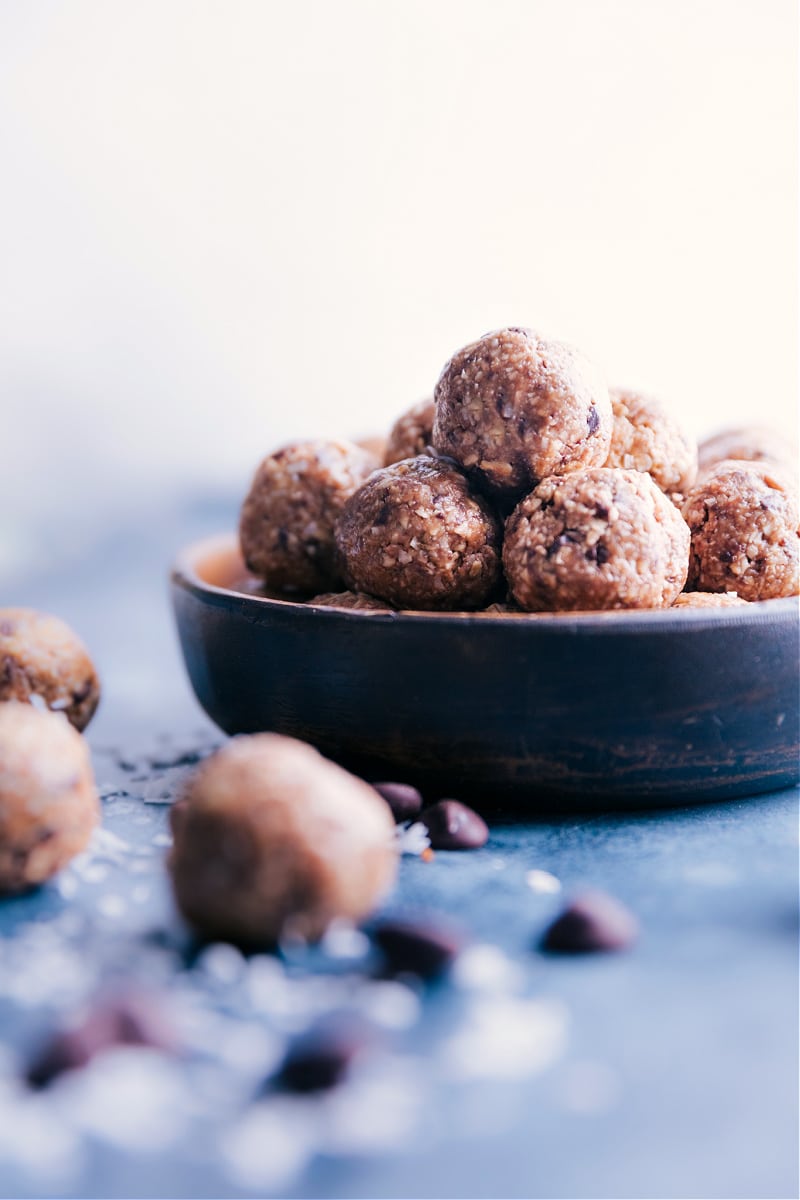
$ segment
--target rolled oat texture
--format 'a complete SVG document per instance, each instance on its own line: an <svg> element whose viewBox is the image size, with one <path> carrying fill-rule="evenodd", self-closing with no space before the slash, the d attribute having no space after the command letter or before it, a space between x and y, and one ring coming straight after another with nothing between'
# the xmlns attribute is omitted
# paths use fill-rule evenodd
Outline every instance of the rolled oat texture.
<svg viewBox="0 0 800 1200"><path fill-rule="evenodd" d="M384 465L389 466L396 462L423 454L432 444L433 425L435 409L433 398L418 403L402 414L391 428L387 441L384 456Z"/></svg>
<svg viewBox="0 0 800 1200"><path fill-rule="evenodd" d="M446 365L435 388L434 449L453 459L490 494L512 500L531 490L542 478L605 463L610 448L613 420L608 389L597 368L572 347L549 340L526 328L509 327L487 335L457 352Z"/></svg>
<svg viewBox="0 0 800 1200"><path fill-rule="evenodd" d="M336 558L334 526L346 500L379 464L373 455L361 447L342 441L311 440L291 443L264 459L258 469L242 508L239 527L241 551L248 569L272 588L288 592L311 594L332 590L341 582Z"/></svg>
<svg viewBox="0 0 800 1200"><path fill-rule="evenodd" d="M709 608L714 609L736 607L741 607L748 603L733 592L713 593L697 591L699 592L684 592L677 596L671 607L676 608Z"/></svg>
<svg viewBox="0 0 800 1200"><path fill-rule="evenodd" d="M733 591L744 600L753 601L796 595L800 589L800 574L798 568L798 497L785 476L768 463L730 460L716 464L689 493L682 510L691 531L691 545L688 590L720 593Z"/></svg>
<svg viewBox="0 0 800 1200"><path fill-rule="evenodd" d="M0 613L0 701L34 702L37 697L50 709L63 712L76 729L83 730L89 723L99 703L100 685L96 670L86 648L71 628L59 618L30 609L20 608L1 608Z"/></svg>
<svg viewBox="0 0 800 1200"><path fill-rule="evenodd" d="M472 491L466 477L450 463L423 455L377 471L348 499L337 526L337 540L348 582L356 589L381 598L400 609L453 609L482 607L500 580L501 527L488 502Z"/></svg>
<svg viewBox="0 0 800 1200"><path fill-rule="evenodd" d="M268 945L287 935L316 941L335 918L358 922L370 913L395 881L397 858L393 819L385 802L371 787L324 758L307 744L275 734L236 737L200 766L171 812L174 843L169 863L177 904L189 924L205 937L254 946Z"/></svg>
<svg viewBox="0 0 800 1200"><path fill-rule="evenodd" d="M665 494L684 493L694 483L697 473L697 447L695 441L658 399L628 389L611 389L611 400L614 420L610 451L605 466L612 468L620 468L647 472Z"/></svg>
<svg viewBox="0 0 800 1200"><path fill-rule="evenodd" d="M87 743L62 714L39 710L28 704L10 701L0 705L0 893L11 894L23 892L48 880L85 848L99 819L100 807L95 787Z"/></svg>
<svg viewBox="0 0 800 1200"><path fill-rule="evenodd" d="M591 468L543 480L533 493L522 501L507 520L503 562L511 593L518 604L529 611L582 611L663 607L671 604L684 586L688 565L689 530L676 508L647 474L619 469Z"/></svg>

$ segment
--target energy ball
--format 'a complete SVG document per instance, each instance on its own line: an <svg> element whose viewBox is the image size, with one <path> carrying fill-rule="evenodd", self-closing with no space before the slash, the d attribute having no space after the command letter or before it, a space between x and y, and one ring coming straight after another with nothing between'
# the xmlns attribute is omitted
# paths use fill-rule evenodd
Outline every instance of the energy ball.
<svg viewBox="0 0 800 1200"><path fill-rule="evenodd" d="M725 429L701 441L699 447L699 463L700 473L705 474L718 463L727 460L775 463L783 464L784 468L796 469L796 448L791 441L774 430L765 427L754 426Z"/></svg>
<svg viewBox="0 0 800 1200"><path fill-rule="evenodd" d="M405 459L422 455L432 443L433 425L435 408L433 399L428 399L417 404L401 415L390 430L384 455L384 465L388 466Z"/></svg>
<svg viewBox="0 0 800 1200"><path fill-rule="evenodd" d="M13 894L23 892L48 880L85 848L99 819L100 808L86 742L61 714L41 711L28 704L11 701L0 706L0 893Z"/></svg>
<svg viewBox="0 0 800 1200"><path fill-rule="evenodd" d="M665 494L685 493L694 482L697 474L697 445L680 424L657 399L624 389L611 389L611 401L614 420L610 451L605 465L610 468L624 468L648 473Z"/></svg>
<svg viewBox="0 0 800 1200"><path fill-rule="evenodd" d="M457 352L446 365L436 385L433 444L436 451L453 459L489 493L501 498L517 498L537 485L542 478L605 463L610 448L613 420L608 388L596 368L575 349L558 342L545 340L530 329L511 327L489 334Z"/></svg>
<svg viewBox="0 0 800 1200"><path fill-rule="evenodd" d="M274 733L235 738L198 768L171 814L174 842L169 863L177 904L186 919L202 936L249 946L268 946L287 934L317 941L336 917L356 922L367 916L394 882L397 860L393 820L385 802L371 787L322 757L309 745Z"/></svg>
<svg viewBox="0 0 800 1200"><path fill-rule="evenodd" d="M338 593L326 593L315 597L307 603L319 606L353 610L390 612L392 607L383 601L360 592L346 591Z"/></svg>
<svg viewBox="0 0 800 1200"><path fill-rule="evenodd" d="M340 581L334 539L334 526L346 500L379 464L369 451L346 441L313 440L291 443L264 459L258 469L242 508L239 529L241 550L248 569L271 587L286 591L312 594L334 589Z"/></svg>
<svg viewBox="0 0 800 1200"><path fill-rule="evenodd" d="M75 729L84 730L99 704L100 684L94 665L84 645L70 627L57 617L24 608L1 608L0 613L0 701L32 702L38 696L48 708L64 713Z"/></svg>
<svg viewBox="0 0 800 1200"><path fill-rule="evenodd" d="M485 499L472 493L466 478L451 463L421 455L375 472L347 501L335 531L349 584L402 609L442 609L479 608L486 602L499 581L501 536L500 524Z"/></svg>
<svg viewBox="0 0 800 1200"><path fill-rule="evenodd" d="M766 463L731 460L716 464L688 494L682 513L691 530L691 546L688 587L703 592L735 592L744 600L755 601L794 595L800 591L798 568L798 495L782 475Z"/></svg>
<svg viewBox="0 0 800 1200"><path fill-rule="evenodd" d="M518 505L507 521L503 562L513 598L528 611L581 611L663 607L671 604L686 581L690 533L681 515L648 474L618 469L593 468L546 479Z"/></svg>
<svg viewBox="0 0 800 1200"><path fill-rule="evenodd" d="M743 606L747 603L733 592L714 593L704 592L682 592L674 601L672 607L709 608L738 607Z"/></svg>

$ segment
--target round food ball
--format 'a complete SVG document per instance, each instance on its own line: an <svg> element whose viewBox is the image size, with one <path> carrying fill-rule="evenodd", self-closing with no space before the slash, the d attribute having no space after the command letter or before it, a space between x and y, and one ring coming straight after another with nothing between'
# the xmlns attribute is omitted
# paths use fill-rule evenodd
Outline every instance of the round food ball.
<svg viewBox="0 0 800 1200"><path fill-rule="evenodd" d="M0 705L0 894L20 893L49 879L85 848L99 819L100 806L94 783L88 747L85 741L61 714L41 711L28 704L11 701Z"/></svg>
<svg viewBox="0 0 800 1200"><path fill-rule="evenodd" d="M596 368L575 349L558 342L548 341L529 329L511 327L489 334L457 352L446 365L436 386L433 443L436 451L453 459L490 494L513 499L529 491L544 477L604 463L609 453L613 421L608 389Z"/></svg>
<svg viewBox="0 0 800 1200"><path fill-rule="evenodd" d="M351 591L344 591L337 593L327 593L316 596L307 603L312 605L362 611L376 611L387 612L392 611L391 606L381 600L363 593Z"/></svg>
<svg viewBox="0 0 800 1200"><path fill-rule="evenodd" d="M421 455L375 472L347 501L337 526L337 542L349 581L356 588L385 600L399 609L452 609L481 607L495 588L500 576L501 529L486 500L473 494L465 477L451 463Z"/></svg>
<svg viewBox="0 0 800 1200"><path fill-rule="evenodd" d="M626 389L612 389L610 394L614 419L610 451L605 465L610 468L624 468L648 473L665 494L684 493L694 483L697 473L697 445L659 400Z"/></svg>
<svg viewBox="0 0 800 1200"><path fill-rule="evenodd" d="M617 469L593 468L547 479L519 504L507 521L503 562L513 598L528 611L581 611L662 607L672 603L686 581L690 533L679 512L647 474Z"/></svg>
<svg viewBox="0 0 800 1200"><path fill-rule="evenodd" d="M798 566L798 495L782 475L764 463L731 460L716 464L688 494L683 509L683 515L691 530L691 546L688 587L703 592L736 592L743 600L754 601L796 595L800 589Z"/></svg>
<svg viewBox="0 0 800 1200"><path fill-rule="evenodd" d="M701 441L698 449L700 474L705 474L717 463L727 460L739 460L755 462L780 463L791 469L796 469L796 446L791 439L770 428L757 426L725 429Z"/></svg>
<svg viewBox="0 0 800 1200"><path fill-rule="evenodd" d="M422 455L432 443L432 437L435 407L433 399L427 399L415 405L400 416L391 429L387 441L384 457L384 465L388 466L405 459Z"/></svg>
<svg viewBox="0 0 800 1200"><path fill-rule="evenodd" d="M47 707L65 714L72 725L80 731L87 726L97 707L100 695L100 683L94 666L86 648L69 626L57 617L24 608L1 608L0 613L0 701L15 700L29 703L33 697L39 697Z"/></svg>
<svg viewBox="0 0 800 1200"><path fill-rule="evenodd" d="M316 941L335 917L358 922L369 914L395 880L397 856L392 817L384 801L371 787L322 757L309 745L274 733L236 737L199 767L170 815L175 839L169 863L177 904L186 919L202 936L256 946L270 945L286 934Z"/></svg>
<svg viewBox="0 0 800 1200"><path fill-rule="evenodd" d="M264 459L258 469L241 511L239 533L242 554L249 570L271 587L286 591L312 594L334 589L340 580L335 551L334 524L347 498L379 464L367 450L348 442L314 440L291 443Z"/></svg>
<svg viewBox="0 0 800 1200"><path fill-rule="evenodd" d="M674 601L672 607L707 608L716 608L739 607L743 606L747 603L733 592L714 593L704 592L682 592Z"/></svg>

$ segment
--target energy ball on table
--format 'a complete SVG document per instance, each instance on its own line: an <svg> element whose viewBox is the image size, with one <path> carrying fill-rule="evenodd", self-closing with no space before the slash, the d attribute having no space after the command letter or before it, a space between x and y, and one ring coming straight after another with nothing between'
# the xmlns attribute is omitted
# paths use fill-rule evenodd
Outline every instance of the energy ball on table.
<svg viewBox="0 0 800 1200"><path fill-rule="evenodd" d="M451 463L422 455L377 471L348 500L337 525L336 536L348 581L357 588L404 609L452 609L481 607L491 595L500 577L501 528L486 500L473 494L465 477Z"/></svg>
<svg viewBox="0 0 800 1200"><path fill-rule="evenodd" d="M483 488L497 497L514 499L531 490L544 477L605 463L610 448L613 420L608 390L598 370L575 349L558 342L545 340L530 329L511 327L489 334L457 352L446 365L436 386L433 443L436 451L455 460Z"/></svg>
<svg viewBox="0 0 800 1200"><path fill-rule="evenodd" d="M0 894L20 893L49 879L85 847L99 818L100 806L94 783L88 747L85 741L61 714L41 711L28 704L11 701L0 706Z"/></svg>
<svg viewBox="0 0 800 1200"><path fill-rule="evenodd" d="M733 592L714 593L702 592L683 592L674 601L672 607L711 608L742 607L747 603Z"/></svg>
<svg viewBox="0 0 800 1200"><path fill-rule="evenodd" d="M435 407L433 399L428 399L417 404L401 415L390 430L384 455L384 465L388 466L400 461L422 455L432 443L432 437Z"/></svg>
<svg viewBox="0 0 800 1200"><path fill-rule="evenodd" d="M319 606L353 610L390 612L394 610L386 602L360 592L346 591L338 593L326 593L315 597L307 603Z"/></svg>
<svg viewBox="0 0 800 1200"><path fill-rule="evenodd" d="M334 588L340 581L336 560L334 524L347 498L379 464L367 450L346 441L313 440L291 443L264 459L258 469L241 511L239 533L242 554L249 570L271 587L286 591L312 594Z"/></svg>
<svg viewBox="0 0 800 1200"><path fill-rule="evenodd" d="M547 479L519 504L507 521L503 563L513 598L528 611L579 611L663 607L671 604L683 587L686 579L690 533L679 512L647 474L619 469L593 468Z"/></svg>
<svg viewBox="0 0 800 1200"><path fill-rule="evenodd" d="M605 465L610 468L624 468L648 473L665 494L685 493L694 482L697 474L697 447L695 442L681 427L679 423L657 399L624 389L611 389L611 401L614 418L610 451Z"/></svg>
<svg viewBox="0 0 800 1200"><path fill-rule="evenodd" d="M729 460L718 464L689 492L682 513L691 530L691 545L688 588L706 592L735 592L744 600L755 601L794 595L800 591L798 571L798 495L782 475L767 463Z"/></svg>
<svg viewBox="0 0 800 1200"><path fill-rule="evenodd" d="M94 666L86 648L69 626L57 617L24 608L1 608L0 613L0 701L15 700L28 703L37 696L52 710L63 712L76 729L83 730L89 723L98 705L100 694L100 683Z"/></svg>
<svg viewBox="0 0 800 1200"><path fill-rule="evenodd" d="M701 441L699 445L699 466L701 475L707 474L710 469L718 463L727 460L736 460L784 464L784 468L796 469L796 448L791 439L781 435L775 430L764 427L754 426L725 429Z"/></svg>
<svg viewBox="0 0 800 1200"><path fill-rule="evenodd" d="M186 919L203 937L254 946L268 946L284 935L317 940L335 917L358 922L370 913L395 880L397 857L393 820L384 800L368 785L322 757L309 745L273 733L235 738L198 768L170 815L175 839L169 862L177 904Z"/></svg>

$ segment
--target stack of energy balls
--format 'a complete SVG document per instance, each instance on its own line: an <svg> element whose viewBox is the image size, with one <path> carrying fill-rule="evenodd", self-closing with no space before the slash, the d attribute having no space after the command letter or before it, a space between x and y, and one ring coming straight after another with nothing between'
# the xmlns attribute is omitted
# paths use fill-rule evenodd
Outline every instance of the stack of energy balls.
<svg viewBox="0 0 800 1200"><path fill-rule="evenodd" d="M622 389L609 390L597 369L579 351L524 328L508 326L460 349L445 365L431 401L418 404L398 418L384 446L320 440L292 443L262 461L240 514L240 544L246 565L272 595L342 608L510 612L543 612L665 608L675 605L725 606L798 594L798 504L791 449L768 429L729 430L698 447L658 400Z"/></svg>
<svg viewBox="0 0 800 1200"><path fill-rule="evenodd" d="M85 848L100 817L100 804L94 781L88 745L81 734L93 716L100 698L100 682L89 654L72 629L57 617L23 608L0 608L0 896L20 893L47 881Z"/></svg>

